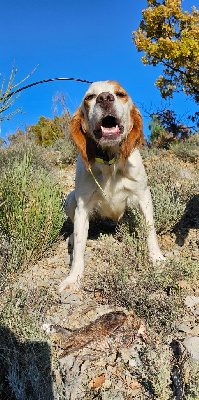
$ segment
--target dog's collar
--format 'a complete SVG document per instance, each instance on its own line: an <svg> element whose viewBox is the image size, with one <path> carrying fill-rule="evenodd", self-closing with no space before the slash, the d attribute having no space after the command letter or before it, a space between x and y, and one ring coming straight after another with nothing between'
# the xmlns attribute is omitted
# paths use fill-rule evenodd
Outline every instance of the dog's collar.
<svg viewBox="0 0 199 400"><path fill-rule="evenodd" d="M109 166L113 164L114 164L114 163L116 160L116 158L114 157L111 159L107 161L102 158L98 157L95 157L95 161L101 163L106 164L104 165L109 165Z"/></svg>
<svg viewBox="0 0 199 400"><path fill-rule="evenodd" d="M95 161L106 165L110 165L109 166L115 163L116 159L116 157L112 155L110 157L107 152L103 150L98 147L96 150Z"/></svg>

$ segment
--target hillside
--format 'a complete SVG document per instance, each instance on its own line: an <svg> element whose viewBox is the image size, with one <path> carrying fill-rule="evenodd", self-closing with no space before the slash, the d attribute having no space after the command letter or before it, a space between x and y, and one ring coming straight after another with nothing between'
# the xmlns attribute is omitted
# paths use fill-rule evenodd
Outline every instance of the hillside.
<svg viewBox="0 0 199 400"><path fill-rule="evenodd" d="M199 197L198 193L199 171L198 157L199 153L199 143L197 135L191 142L178 144L170 150L144 149L142 153L153 198L155 220L160 246L168 262L160 268L153 267L148 258L146 247L146 228L139 214L128 210L117 227L109 220L91 221L85 256L85 274L79 292L64 291L60 296L56 289L69 270L68 238L72 230L72 224L60 218L59 226L63 225L60 235L54 233L58 231L57 215L62 212L55 200L52 207L56 207L56 218L48 212L44 220L39 215L38 220L26 218L26 224L30 224L30 231L37 231L37 222L48 227L41 236L34 236L36 245L24 247L23 239L14 246L19 230L13 237L14 225L10 228L10 238L5 227L5 216L1 210L1 241L0 247L1 277L0 308L1 312L1 345L0 398L12 400L43 399L65 400L96 399L108 400L139 399L199 399L199 275L198 271L199 249ZM20 139L8 149L0 149L0 163L4 179L11 164L16 169L24 163L24 154L29 154L31 147L30 164L31 172L45 170L49 179L57 189L57 196L61 196L57 187L61 187L63 198L74 188L75 168L75 153L67 163L62 148L40 148L27 139ZM43 329L43 324L56 325L55 332ZM41 192L41 207L45 207L47 192L45 188L45 195ZM3 191L1 187L1 209L5 211ZM30 198L26 204L25 213L34 201ZM32 181L31 175L27 179L29 187ZM25 238L31 237L29 231Z"/></svg>

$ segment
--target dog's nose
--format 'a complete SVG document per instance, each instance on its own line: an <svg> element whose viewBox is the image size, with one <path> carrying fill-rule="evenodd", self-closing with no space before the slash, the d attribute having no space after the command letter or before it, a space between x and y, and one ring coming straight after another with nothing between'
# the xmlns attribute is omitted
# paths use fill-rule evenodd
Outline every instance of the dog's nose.
<svg viewBox="0 0 199 400"><path fill-rule="evenodd" d="M96 102L102 107L104 107L108 105L115 100L113 95L109 92L104 92L100 93L97 97Z"/></svg>

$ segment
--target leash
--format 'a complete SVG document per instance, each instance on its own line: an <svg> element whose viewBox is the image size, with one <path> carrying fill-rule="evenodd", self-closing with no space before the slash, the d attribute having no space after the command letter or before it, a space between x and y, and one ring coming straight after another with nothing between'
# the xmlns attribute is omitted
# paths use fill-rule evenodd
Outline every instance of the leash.
<svg viewBox="0 0 199 400"><path fill-rule="evenodd" d="M77 78L49 78L51 79L47 79L35 82L18 89L14 91L13 91L6 95L6 98L8 98L26 89L39 84L55 81L74 81L87 83L92 84L90 83L94 83L90 81ZM4 97L5 93L2 93L4 94L0 97L0 101L2 101Z"/></svg>
<svg viewBox="0 0 199 400"><path fill-rule="evenodd" d="M103 189L96 178L91 168L92 167L89 167L89 171L91 174L95 182L100 189L106 199L106 195Z"/></svg>
<svg viewBox="0 0 199 400"><path fill-rule="evenodd" d="M114 164L116 160L116 156L112 156L112 158L109 158L109 156L107 152L98 147L96 151L97 154L96 155L95 160L96 162L110 166ZM103 189L96 178L90 166L89 169L88 169L94 180L97 185L103 194L106 199L106 195Z"/></svg>
<svg viewBox="0 0 199 400"><path fill-rule="evenodd" d="M95 161L109 166L113 165L116 160L116 159L115 155L112 159L109 160L102 158L98 156L96 158L95 156ZM106 195L103 189L98 181L95 176L91 168L91 167L90 165L89 169L88 169L94 180L97 185L103 194L106 199Z"/></svg>

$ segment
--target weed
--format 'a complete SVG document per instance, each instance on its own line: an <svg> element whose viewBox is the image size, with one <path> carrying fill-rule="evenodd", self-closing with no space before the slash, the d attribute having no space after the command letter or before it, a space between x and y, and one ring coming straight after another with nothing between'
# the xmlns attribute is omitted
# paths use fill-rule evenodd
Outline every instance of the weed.
<svg viewBox="0 0 199 400"><path fill-rule="evenodd" d="M184 142L180 142L174 146L172 146L172 150L173 152L177 157L186 161L194 162L198 162L197 161L199 157L199 132L195 133L197 134L191 136L190 139Z"/></svg>
<svg viewBox="0 0 199 400"><path fill-rule="evenodd" d="M4 147L0 147L0 170L6 169L11 166L15 162L19 163L23 161L24 157L27 153L31 153L31 165L33 169L37 169L42 168L49 172L50 172L51 167L48 154L46 149L36 145L33 137L26 133L20 136L14 135L13 136L10 144Z"/></svg>
<svg viewBox="0 0 199 400"><path fill-rule="evenodd" d="M181 168L177 163L173 164L172 157L170 161L165 160L157 161L145 160L145 166L147 171L148 179L153 201L155 225L157 232L162 234L168 231L172 230L173 226L180 220L186 208L186 204L191 198L197 194L198 190L196 181L198 177L194 174L188 178L184 179Z"/></svg>
<svg viewBox="0 0 199 400"><path fill-rule="evenodd" d="M1 364L0 377L0 398L14 400L27 400L46 399L53 400L51 369L51 354L49 346L45 341L46 339L40 328L41 321L46 310L46 304L51 305L51 300L45 291L40 290L27 292L18 291L12 295L4 305L0 317L0 334L1 338L0 351L0 360Z"/></svg>
<svg viewBox="0 0 199 400"><path fill-rule="evenodd" d="M199 396L199 365L198 361L197 363L195 362L191 367L189 370L189 374L187 378L186 376L185 396L184 398L185 398L188 400L198 400Z"/></svg>
<svg viewBox="0 0 199 400"><path fill-rule="evenodd" d="M179 318L182 312L182 295L177 283L182 279L186 279L190 282L198 279L197 263L191 260L170 260L170 264L163 268L154 267L149 260L147 255L146 236L146 230L143 225L138 224L135 233L131 234L129 228L123 221L118 228L114 236L110 236L104 235L100 238L103 242L102 250L98 251L98 255L106 266L100 274L98 278L98 284L108 302L136 310L136 313L158 332L163 331L165 333L173 329L173 321Z"/></svg>
<svg viewBox="0 0 199 400"><path fill-rule="evenodd" d="M39 258L42 254L53 242L57 238L63 223L64 218L61 203L61 194L59 186L54 183L47 175L45 171L41 169L33 172L31 161L31 153L26 154L21 162L15 162L5 171L1 172L0 194L1 192L0 227L2 232L9 238L12 248L11 264L16 268L29 260L33 261Z"/></svg>
<svg viewBox="0 0 199 400"><path fill-rule="evenodd" d="M59 138L55 141L53 145L49 146L49 149L52 151L58 151L59 153L59 163L62 164L67 164L75 161L77 157L77 149L73 143L69 138L70 137L66 136L63 138Z"/></svg>
<svg viewBox="0 0 199 400"><path fill-rule="evenodd" d="M149 394L150 398L162 400L167 400L171 399L171 393L172 395L171 386L171 359L170 350L168 346L160 346L156 345L152 347L153 346L148 345L148 347L143 347L139 354L141 362L139 370L142 380L142 384L144 388Z"/></svg>

